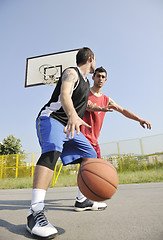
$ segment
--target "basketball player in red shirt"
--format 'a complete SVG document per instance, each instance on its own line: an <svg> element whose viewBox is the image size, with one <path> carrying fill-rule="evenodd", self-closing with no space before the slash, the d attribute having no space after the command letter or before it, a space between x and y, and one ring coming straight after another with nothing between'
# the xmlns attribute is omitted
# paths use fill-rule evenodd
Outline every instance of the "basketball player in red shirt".
<svg viewBox="0 0 163 240"><path fill-rule="evenodd" d="M142 127L145 128L145 124L148 129L151 129L151 124L145 120L142 119L132 112L120 106L113 101L113 100L102 93L101 90L103 86L107 79L107 74L106 70L102 67L100 67L96 69L94 74L92 78L94 82L94 84L90 91L87 108L85 114L83 118L84 121L92 127L88 128L82 125L81 127L81 131L86 137L92 145L96 151L97 153L97 157L101 159L100 147L99 149L98 139L102 126L105 114L108 111L112 111L112 109L119 112L125 116L126 117L134 120L139 122Z"/></svg>
<svg viewBox="0 0 163 240"><path fill-rule="evenodd" d="M100 67L96 69L94 74L92 78L94 82L93 86L90 90L88 102L87 107L85 114L83 118L84 122L85 122L92 127L90 128L86 127L83 125L81 125L81 131L83 134L89 141L94 148L97 154L97 158L101 158L101 153L98 141L104 118L106 112L115 110L119 112L128 118L139 122L144 129L146 124L147 129L151 129L151 124L147 121L137 116L137 115L115 103L110 97L108 97L101 92L101 90L103 86L107 79L107 74L106 70L102 67ZM94 203L91 207L87 202L86 206L83 206L82 202L85 198L83 194L82 194L79 189L77 200L75 204L75 210L77 211L94 210L102 210L106 208L107 207L106 203ZM81 203L78 202L79 198L81 201ZM89 201L87 198L85 201Z"/></svg>

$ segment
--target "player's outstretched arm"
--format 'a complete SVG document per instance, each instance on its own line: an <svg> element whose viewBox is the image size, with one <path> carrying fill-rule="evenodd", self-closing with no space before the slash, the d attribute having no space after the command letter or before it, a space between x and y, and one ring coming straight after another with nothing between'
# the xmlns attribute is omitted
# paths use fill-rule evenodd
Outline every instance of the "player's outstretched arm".
<svg viewBox="0 0 163 240"><path fill-rule="evenodd" d="M75 70L73 69L67 69L63 74L62 78L61 93L60 98L62 106L64 110L68 117L68 122L64 130L64 131L67 135L68 140L70 136L71 133L71 139L72 137L73 139L75 130L76 130L78 135L80 132L80 125L84 125L88 127L91 127L83 121L78 115L75 109L71 98L75 84L76 84L78 77L78 76Z"/></svg>
<svg viewBox="0 0 163 240"><path fill-rule="evenodd" d="M117 104L111 99L109 99L109 104L110 104L114 103L115 107L114 111L115 110L119 112L125 116L126 117L133 120L138 121L143 128L145 128L146 125L147 129L151 129L151 124L147 121L141 118L129 110L122 107Z"/></svg>

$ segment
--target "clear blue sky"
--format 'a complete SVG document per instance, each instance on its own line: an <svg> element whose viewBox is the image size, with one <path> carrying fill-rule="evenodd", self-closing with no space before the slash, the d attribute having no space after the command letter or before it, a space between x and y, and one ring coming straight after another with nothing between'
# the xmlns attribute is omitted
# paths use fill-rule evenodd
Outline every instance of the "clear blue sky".
<svg viewBox="0 0 163 240"><path fill-rule="evenodd" d="M112 113L107 113L104 122L100 137L98 142L103 143L131 138L136 138L163 133L163 0L100 0L102 1L86 0L79 1L73 0L66 1L44 0L0 0L0 25L1 33L0 44L0 94L1 98L0 105L1 116L0 121L0 142L9 135L13 134L16 138L20 138L25 152L39 152L40 148L37 139L35 129L35 119L41 107L48 101L54 87L46 86L24 88L25 76L26 58L30 57L88 46L95 52L97 62L96 67L102 66L108 70L108 80L103 88L103 92L114 100L120 105L132 111L141 117L152 123L152 131L144 130L138 123L128 119L116 112ZM89 77L92 86L91 75Z"/></svg>

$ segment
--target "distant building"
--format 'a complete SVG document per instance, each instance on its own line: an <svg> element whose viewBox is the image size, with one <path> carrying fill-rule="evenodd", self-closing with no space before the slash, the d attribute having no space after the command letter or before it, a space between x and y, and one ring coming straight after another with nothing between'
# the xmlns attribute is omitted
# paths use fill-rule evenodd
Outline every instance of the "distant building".
<svg viewBox="0 0 163 240"><path fill-rule="evenodd" d="M119 163L118 155L113 155L111 156L102 156L102 158L108 161L116 168L118 168L118 161Z"/></svg>
<svg viewBox="0 0 163 240"><path fill-rule="evenodd" d="M159 154L157 155L158 154L150 156L147 157L148 161L148 163L154 164L156 161L161 162L163 162L163 154Z"/></svg>

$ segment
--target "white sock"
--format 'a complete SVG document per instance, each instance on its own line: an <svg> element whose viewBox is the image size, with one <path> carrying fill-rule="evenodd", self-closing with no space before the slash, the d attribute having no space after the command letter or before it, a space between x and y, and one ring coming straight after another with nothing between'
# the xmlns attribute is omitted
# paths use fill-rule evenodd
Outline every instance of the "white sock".
<svg viewBox="0 0 163 240"><path fill-rule="evenodd" d="M45 196L46 194L46 190L40 189L33 189L32 192L32 196L31 205L33 205L39 203L44 203Z"/></svg>
<svg viewBox="0 0 163 240"><path fill-rule="evenodd" d="M86 198L78 188L78 194L77 198L79 202L82 202L86 200Z"/></svg>

